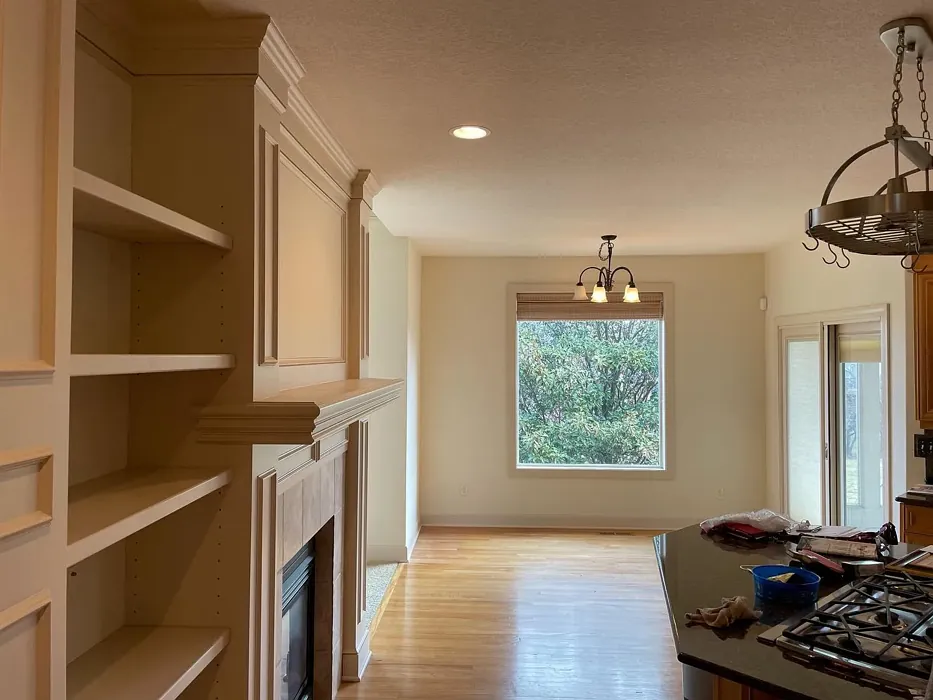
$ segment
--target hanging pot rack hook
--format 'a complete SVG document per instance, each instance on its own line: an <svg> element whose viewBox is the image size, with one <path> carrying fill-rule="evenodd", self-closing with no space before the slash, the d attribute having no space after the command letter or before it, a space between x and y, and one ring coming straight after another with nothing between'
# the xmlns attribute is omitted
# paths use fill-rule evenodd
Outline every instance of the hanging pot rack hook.
<svg viewBox="0 0 933 700"><path fill-rule="evenodd" d="M808 251L812 252L816 250L819 246L820 241L818 239L814 239L808 236L808 240L809 239L814 241L814 247L809 247L805 241L801 242L802 246Z"/></svg>
<svg viewBox="0 0 933 700"><path fill-rule="evenodd" d="M845 265L840 264L840 263L837 259L836 263L837 267L841 269L845 269L849 267L851 263L850 259L846 253L845 249L839 248L843 258L845 259L846 263Z"/></svg>
<svg viewBox="0 0 933 700"><path fill-rule="evenodd" d="M900 262L900 266L905 270L910 271L914 271L915 262L910 260L912 254L906 254L901 258ZM908 264L904 265L906 261Z"/></svg>
<svg viewBox="0 0 933 700"><path fill-rule="evenodd" d="M921 255L920 250L919 241L915 241L915 251L912 262L911 261L910 271L914 273L920 273L925 272L928 266L925 263L922 268L918 268L918 264L920 260Z"/></svg>
<svg viewBox="0 0 933 700"><path fill-rule="evenodd" d="M822 259L825 264L830 265L837 264L838 256L833 248L832 244L827 244L829 251L833 256L832 260L828 260L824 255Z"/></svg>

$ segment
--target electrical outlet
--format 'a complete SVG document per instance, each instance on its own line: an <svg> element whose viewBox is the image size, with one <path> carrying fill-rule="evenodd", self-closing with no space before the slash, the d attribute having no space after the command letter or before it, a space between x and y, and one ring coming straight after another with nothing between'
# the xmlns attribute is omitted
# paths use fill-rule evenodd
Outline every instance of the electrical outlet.
<svg viewBox="0 0 933 700"><path fill-rule="evenodd" d="M914 456L921 458L929 458L933 457L933 435L924 433L920 434L915 434L914 439Z"/></svg>
<svg viewBox="0 0 933 700"><path fill-rule="evenodd" d="M724 488L720 488L717 492L717 497L722 500L725 496L725 490Z"/></svg>
<svg viewBox="0 0 933 700"><path fill-rule="evenodd" d="M469 491L468 487L465 485L461 485L459 489L459 494L462 498L463 497L467 496Z"/></svg>

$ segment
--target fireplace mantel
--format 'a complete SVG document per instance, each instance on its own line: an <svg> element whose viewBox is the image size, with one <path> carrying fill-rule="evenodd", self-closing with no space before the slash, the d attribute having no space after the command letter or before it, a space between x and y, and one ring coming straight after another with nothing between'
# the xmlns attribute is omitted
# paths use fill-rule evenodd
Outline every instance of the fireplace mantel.
<svg viewBox="0 0 933 700"><path fill-rule="evenodd" d="M404 380L400 379L353 379L317 384L287 390L248 404L212 406L201 410L198 422L199 442L237 444L310 444L345 428L400 396L404 387Z"/></svg>

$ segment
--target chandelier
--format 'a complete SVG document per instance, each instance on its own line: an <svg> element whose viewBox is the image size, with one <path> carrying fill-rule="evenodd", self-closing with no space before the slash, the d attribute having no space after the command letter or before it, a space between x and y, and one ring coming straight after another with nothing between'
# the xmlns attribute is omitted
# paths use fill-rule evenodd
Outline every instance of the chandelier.
<svg viewBox="0 0 933 700"><path fill-rule="evenodd" d="M933 56L933 37L927 24L921 18L903 18L885 24L880 31L880 38L895 58L891 107L891 125L886 128L883 139L861 149L844 162L829 180L819 206L808 210L806 221L806 235L816 243L811 246L803 244L808 250L817 250L821 241L827 245L832 258L823 257L824 262L847 268L850 260L844 251L870 255L899 255L903 268L916 271L917 255L933 251L933 193L930 189L930 172L933 162L930 152L931 137L924 85L923 59ZM834 202L829 201L837 181L850 166L865 155L888 144L893 148L893 176L872 195ZM922 136L913 136L900 122L900 107L904 100L901 86L905 62L915 63ZM923 188L916 191L909 191L907 177L923 172ZM905 169L903 160L909 161L913 169ZM835 247L842 251L842 258L838 257Z"/></svg>
<svg viewBox="0 0 933 700"><path fill-rule="evenodd" d="M588 266L581 271L575 289L574 300L579 301L589 300L595 303L605 303L609 300L606 293L613 290L615 274L624 269L630 279L626 285L623 297L623 303L636 303L640 302L639 294L631 271L626 266L620 266L613 269L612 262L615 235L604 235L598 253L599 260L605 262L606 266ZM592 269L598 272L598 277L593 289L591 296L588 296L583 281L584 274Z"/></svg>

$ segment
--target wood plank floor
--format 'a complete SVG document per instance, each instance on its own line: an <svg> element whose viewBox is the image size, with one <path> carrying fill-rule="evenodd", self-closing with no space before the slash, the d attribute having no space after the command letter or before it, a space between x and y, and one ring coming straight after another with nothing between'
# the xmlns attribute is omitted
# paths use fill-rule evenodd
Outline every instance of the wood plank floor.
<svg viewBox="0 0 933 700"><path fill-rule="evenodd" d="M662 700L682 699L680 664L676 661L667 613L650 536L594 533L457 529L424 529L410 564L403 570L371 643L374 656L361 684L343 684L338 700Z"/></svg>

